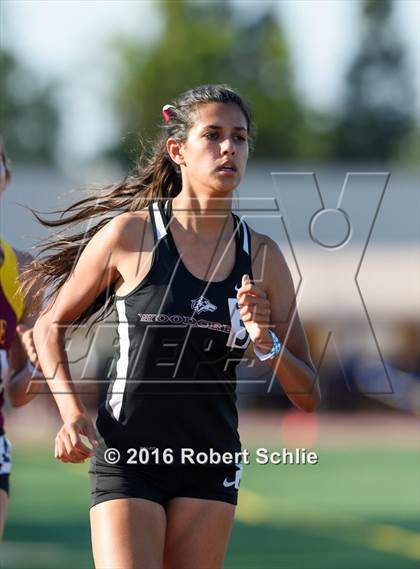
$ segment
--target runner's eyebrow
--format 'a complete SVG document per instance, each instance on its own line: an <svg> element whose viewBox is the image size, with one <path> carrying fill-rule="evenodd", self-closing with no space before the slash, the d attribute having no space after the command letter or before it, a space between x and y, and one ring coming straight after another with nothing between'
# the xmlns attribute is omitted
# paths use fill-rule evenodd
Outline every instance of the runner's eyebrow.
<svg viewBox="0 0 420 569"><path fill-rule="evenodd" d="M220 130L224 127L217 125L208 125L203 127L203 131L205 129L211 129ZM247 130L245 127L241 126L236 126L232 128L234 129L232 130L247 131Z"/></svg>

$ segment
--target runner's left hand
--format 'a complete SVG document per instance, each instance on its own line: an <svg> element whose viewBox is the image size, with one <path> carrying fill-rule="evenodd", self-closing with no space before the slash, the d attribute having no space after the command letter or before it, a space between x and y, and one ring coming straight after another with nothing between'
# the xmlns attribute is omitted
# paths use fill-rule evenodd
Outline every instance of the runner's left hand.
<svg viewBox="0 0 420 569"><path fill-rule="evenodd" d="M265 292L259 287L252 283L248 275L244 274L242 278L242 286L238 289L237 296L240 316L252 341L256 344L266 343L269 347L273 343L268 331L270 320L270 302Z"/></svg>

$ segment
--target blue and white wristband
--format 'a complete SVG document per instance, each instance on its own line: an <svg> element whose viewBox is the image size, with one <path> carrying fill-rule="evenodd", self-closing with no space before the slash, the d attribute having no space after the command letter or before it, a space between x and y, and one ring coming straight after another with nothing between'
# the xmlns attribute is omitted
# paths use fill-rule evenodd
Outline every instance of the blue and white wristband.
<svg viewBox="0 0 420 569"><path fill-rule="evenodd" d="M267 329L273 341L273 346L270 352L265 353L259 348L254 344L253 345L254 352L261 361L266 361L264 360L272 359L278 355L280 351L282 345L277 336L271 329Z"/></svg>

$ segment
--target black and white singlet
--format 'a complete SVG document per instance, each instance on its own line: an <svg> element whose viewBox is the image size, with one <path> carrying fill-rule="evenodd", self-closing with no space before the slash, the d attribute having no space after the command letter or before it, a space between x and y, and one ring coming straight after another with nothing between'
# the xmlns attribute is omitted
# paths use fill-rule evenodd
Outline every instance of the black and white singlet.
<svg viewBox="0 0 420 569"><path fill-rule="evenodd" d="M253 279L250 250L250 231L245 221L232 212L235 229L236 255L234 268L225 280L213 282L203 281L190 273L183 263L172 236L169 224L171 213L171 200L159 200L148 204L155 241L152 264L148 273L132 292L124 296L114 295L114 307L117 326L117 339L107 398L99 409L97 427L107 446L122 449L143 447L164 449L171 448L177 453L184 447L207 452L212 448L220 452L241 450L236 403L236 368L251 340L240 318L236 295L244 274Z"/></svg>

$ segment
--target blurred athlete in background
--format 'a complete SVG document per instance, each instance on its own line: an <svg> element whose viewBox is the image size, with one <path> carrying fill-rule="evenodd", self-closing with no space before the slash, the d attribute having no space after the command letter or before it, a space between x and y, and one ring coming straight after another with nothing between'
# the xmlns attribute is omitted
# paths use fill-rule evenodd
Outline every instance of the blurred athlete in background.
<svg viewBox="0 0 420 569"><path fill-rule="evenodd" d="M32 286L25 300L19 285L19 275L32 260L32 255L16 250L0 236L0 541L3 535L9 491L9 479L11 468L11 445L5 434L4 427L3 407L5 392L13 406L21 406L32 400L43 385L40 381L31 383L32 378L39 378L43 376L37 368L39 364L33 340L33 326L41 308L41 296L35 302L34 297L36 285ZM0 199L11 177L10 171L4 146L0 137ZM5 213L0 209L0 217Z"/></svg>

